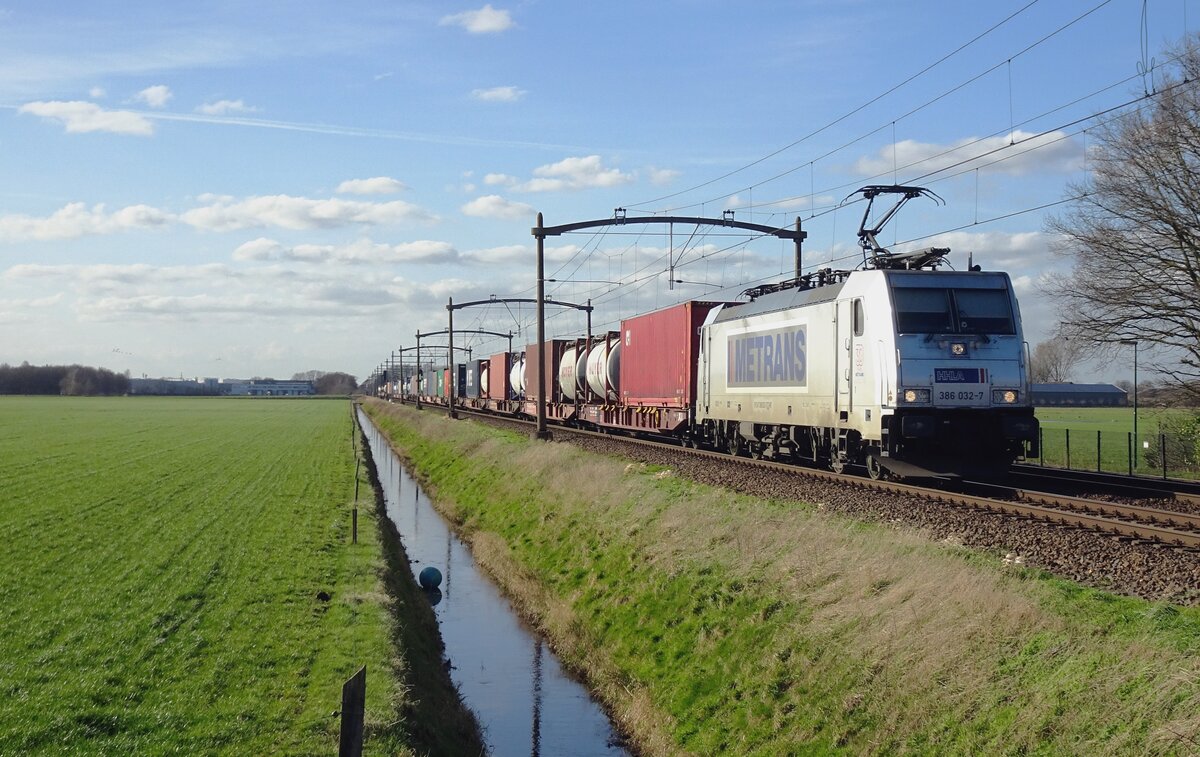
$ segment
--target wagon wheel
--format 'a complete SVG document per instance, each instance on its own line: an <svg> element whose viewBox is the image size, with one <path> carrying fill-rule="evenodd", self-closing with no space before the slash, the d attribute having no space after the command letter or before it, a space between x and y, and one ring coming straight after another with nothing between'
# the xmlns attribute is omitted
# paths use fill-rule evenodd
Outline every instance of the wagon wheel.
<svg viewBox="0 0 1200 757"><path fill-rule="evenodd" d="M830 469L835 473L840 474L844 473L846 466L846 461L838 458L835 453L830 459L829 464Z"/></svg>
<svg viewBox="0 0 1200 757"><path fill-rule="evenodd" d="M757 443L751 443L749 446L749 456L755 460L761 460L763 456L764 445Z"/></svg>

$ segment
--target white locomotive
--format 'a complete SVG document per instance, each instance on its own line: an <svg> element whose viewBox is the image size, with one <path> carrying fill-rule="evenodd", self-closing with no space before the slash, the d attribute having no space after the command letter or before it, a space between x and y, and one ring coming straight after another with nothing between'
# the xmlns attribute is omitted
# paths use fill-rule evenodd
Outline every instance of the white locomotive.
<svg viewBox="0 0 1200 757"><path fill-rule="evenodd" d="M1037 451L1038 427L1030 400L1027 354L1018 306L1006 272L937 271L949 249L935 248L894 256L875 242L879 230L905 201L928 192L917 187L864 187L868 201L885 192L904 195L876 227L860 231L865 268L853 272L825 270L792 281L748 290L752 302L712 309L702 327L692 441L754 456L809 460L840 471L848 464L863 464L873 477L952 474L980 468L1008 467L1014 460Z"/></svg>

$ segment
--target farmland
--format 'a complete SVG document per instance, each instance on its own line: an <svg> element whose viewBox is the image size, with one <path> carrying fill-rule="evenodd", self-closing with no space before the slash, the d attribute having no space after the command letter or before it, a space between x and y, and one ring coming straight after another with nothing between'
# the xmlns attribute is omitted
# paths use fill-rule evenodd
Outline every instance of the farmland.
<svg viewBox="0 0 1200 757"><path fill-rule="evenodd" d="M349 403L341 401L253 401L169 398L47 398L0 398L0 528L5 544L0 589L0 752L205 753L328 753L336 749L341 683L363 664L368 666L367 720L369 752L409 752L405 674L414 666L396 640L402 637L387 609L395 599L381 580L382 552L372 506L363 505L358 546L348 544L356 474ZM362 472L362 497L370 503L371 491Z"/></svg>

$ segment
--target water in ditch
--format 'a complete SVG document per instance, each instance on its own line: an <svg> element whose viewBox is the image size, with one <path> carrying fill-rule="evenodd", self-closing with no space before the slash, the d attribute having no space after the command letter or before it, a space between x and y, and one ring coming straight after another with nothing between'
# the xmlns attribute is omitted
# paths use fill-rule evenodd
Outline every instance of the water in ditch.
<svg viewBox="0 0 1200 757"><path fill-rule="evenodd" d="M490 755L628 755L610 721L582 684L568 675L539 635L522 622L508 601L476 564L467 545L457 538L370 420L361 410L358 415L369 443L383 490L387 514L396 525L415 574L432 565L443 575L440 592L431 594L452 678L481 725Z"/></svg>

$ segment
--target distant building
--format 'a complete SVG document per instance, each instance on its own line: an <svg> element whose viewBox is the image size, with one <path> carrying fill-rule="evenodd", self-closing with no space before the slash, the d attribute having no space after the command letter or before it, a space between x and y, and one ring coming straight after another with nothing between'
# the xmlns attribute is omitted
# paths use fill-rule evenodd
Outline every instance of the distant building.
<svg viewBox="0 0 1200 757"><path fill-rule="evenodd" d="M307 396L316 394L313 381L279 381L271 379L220 379L214 378L192 379L166 378L130 378L130 395L209 396L227 395L233 396Z"/></svg>
<svg viewBox="0 0 1200 757"><path fill-rule="evenodd" d="M316 394L314 385L312 381L291 381L267 379L252 379L248 380L230 379L223 379L221 383L222 393L234 396L307 396Z"/></svg>
<svg viewBox="0 0 1200 757"><path fill-rule="evenodd" d="M1049 383L1051 384L1031 384L1031 393L1032 401L1035 406L1050 407L1068 406L1087 407L1110 407L1127 406L1129 402L1127 392L1112 384Z"/></svg>
<svg viewBox="0 0 1200 757"><path fill-rule="evenodd" d="M179 396L216 395L221 393L218 379L213 378L197 379L163 378L129 378L130 386L129 391L130 395L166 395Z"/></svg>

